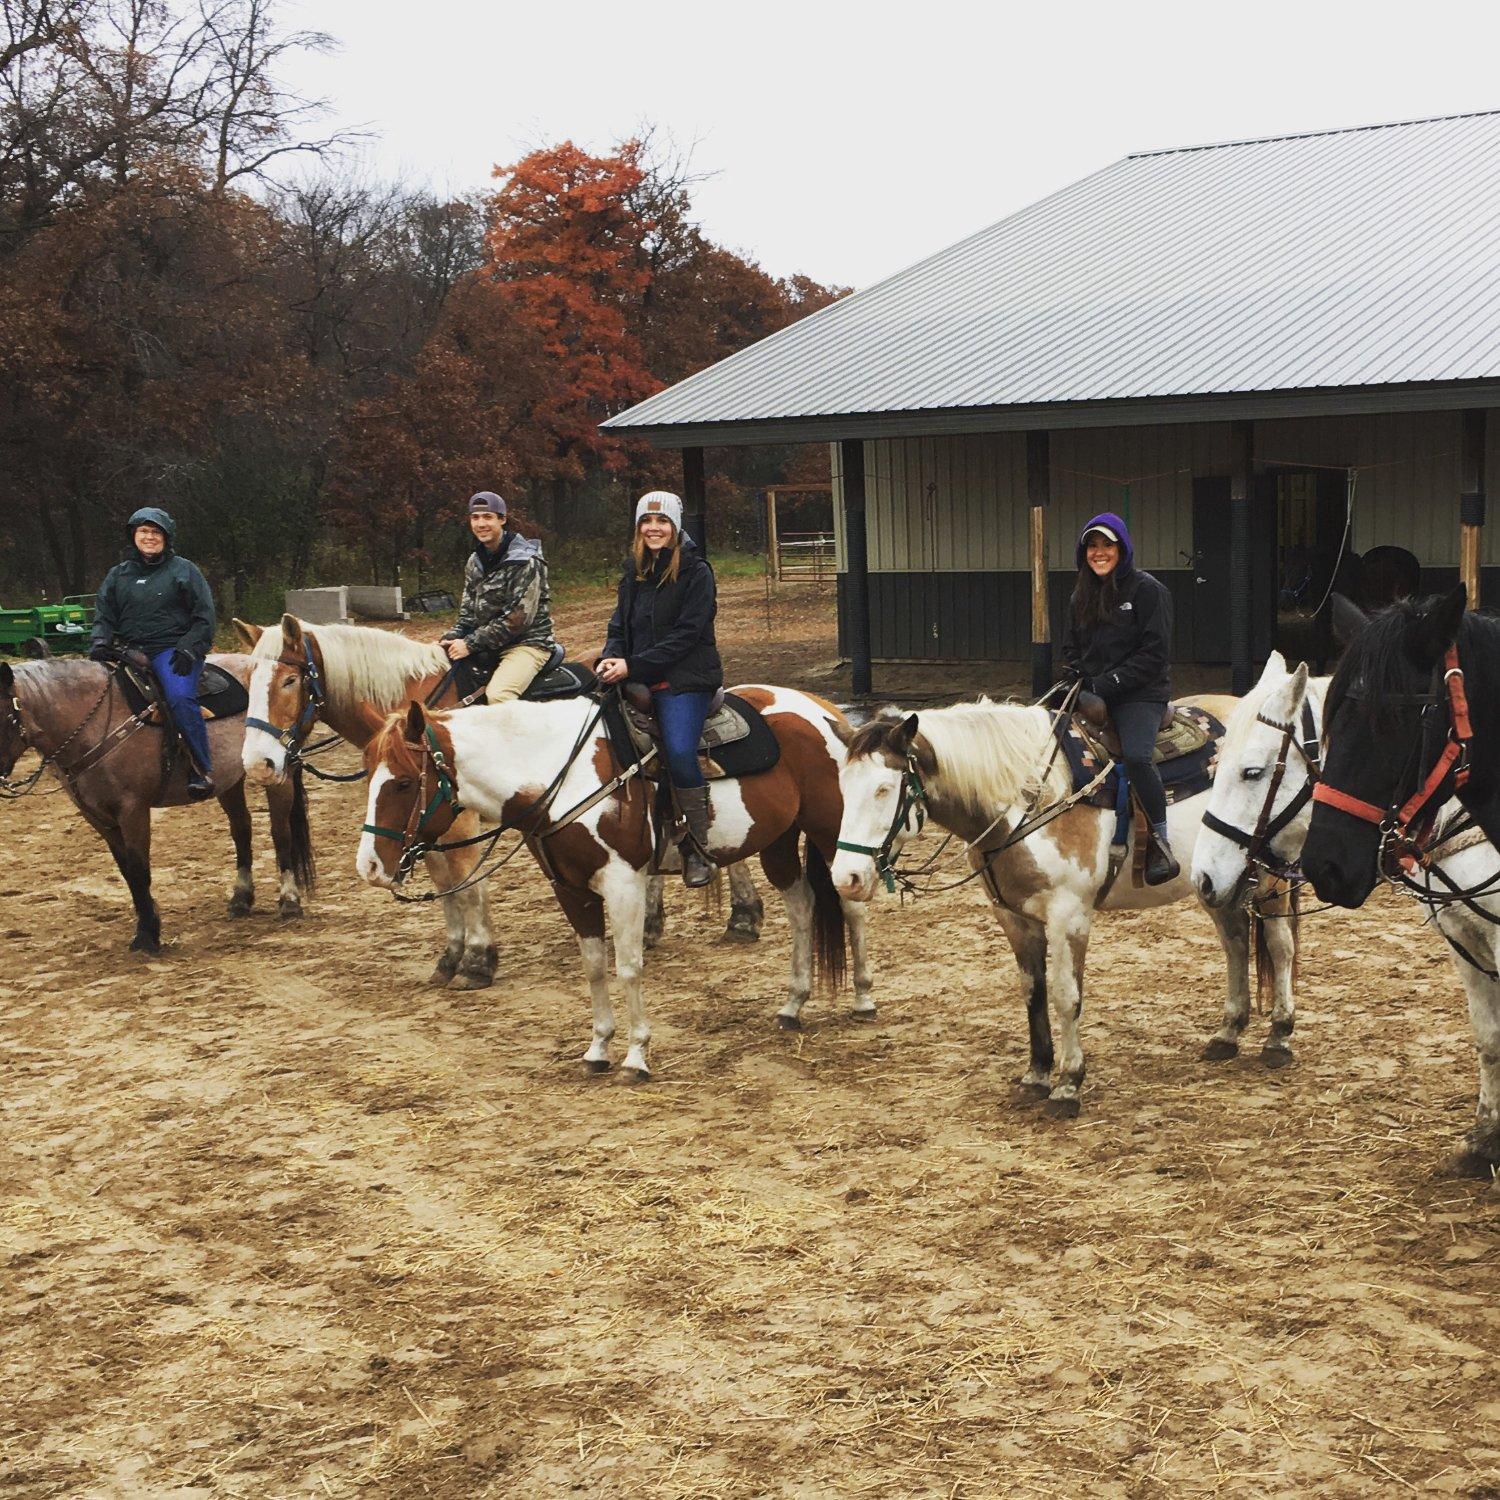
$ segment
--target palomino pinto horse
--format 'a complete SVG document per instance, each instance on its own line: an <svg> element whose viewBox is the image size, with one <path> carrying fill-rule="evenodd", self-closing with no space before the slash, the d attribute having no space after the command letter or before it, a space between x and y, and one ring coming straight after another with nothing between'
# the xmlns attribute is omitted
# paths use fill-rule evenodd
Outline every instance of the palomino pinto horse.
<svg viewBox="0 0 1500 1500"><path fill-rule="evenodd" d="M1317 755L1329 678L1309 679L1305 665L1290 673L1274 653L1260 681L1230 720L1210 801L1210 812L1240 835L1227 837L1205 828L1194 855L1192 880L1207 905L1238 902L1257 878L1256 865L1281 873L1301 859L1319 770ZM1449 800L1438 814L1427 861L1408 888L1427 904L1451 949L1455 967L1466 992L1480 1063L1480 1096L1476 1123L1452 1165L1462 1173L1489 1178L1500 1168L1500 928L1500 858L1478 829L1461 829L1462 806ZM1292 1022L1289 991L1284 1019L1280 994L1272 1021L1272 1046L1281 1028L1289 1036ZM1222 1037L1237 1038L1247 1017L1228 1013ZM1447 891L1489 889L1467 902L1444 902ZM1257 846L1255 829L1270 830Z"/></svg>
<svg viewBox="0 0 1500 1500"><path fill-rule="evenodd" d="M7 777L27 748L39 753L90 825L103 838L130 892L137 920L131 950L155 954L160 948L161 920L151 892L151 808L186 804L187 755L178 753L170 777L164 778L163 729L142 723L126 703L111 669L93 661L30 662L14 668L0 661L0 779ZM230 916L247 914L254 902L250 821L240 760L243 717L210 721L207 726L217 798L228 817L236 856L236 878L229 904ZM289 784L268 790L272 834L281 875L280 910L284 918L300 915L299 885L312 886L313 860L305 799L299 777ZM237 655L213 655L208 659L246 683L252 670L249 658Z"/></svg>
<svg viewBox="0 0 1500 1500"><path fill-rule="evenodd" d="M1005 843L1033 805L1040 812L1063 801L1072 789L1062 756L1052 756L1052 716L1045 708L980 701L906 716L874 720L846 736L847 757L840 777L844 814L832 876L841 895L869 901L881 868L920 827L922 806L933 821L966 842L974 869L989 868L982 880L1023 973L1029 980L1030 1067L1018 1082L1033 1093L1046 1094L1050 1113L1077 1115L1085 1067L1079 1032L1085 961L1094 909L1143 909L1175 902L1193 894L1185 874L1157 888L1134 885L1128 864L1109 885L1109 851L1115 819L1114 810L1075 805L1014 843ZM1236 987L1248 984L1249 916L1242 908L1211 911ZM1200 793L1168 809L1173 850L1187 866L1208 796ZM1233 698L1207 697L1185 700L1222 718L1232 706Z"/></svg>
<svg viewBox="0 0 1500 1500"><path fill-rule="evenodd" d="M653 854L648 785L637 776L622 781L596 700L585 698L534 703L522 701L434 714L418 703L388 720L365 752L370 781L367 818L356 861L360 875L374 885L391 887L422 846L448 838L457 804L474 809L485 822L522 832L577 937L593 999L594 1029L584 1060L596 1072L608 1069L615 1025L606 970L605 920L614 935L616 969L628 1006L629 1044L623 1067L640 1078L649 1077L649 1026L641 989L647 883ZM792 935L791 979L780 1023L795 1028L816 971L836 983L842 975L846 918L853 956L857 1014L873 1015L862 908L841 905L827 874L840 816L838 771L843 751L830 726L845 723L834 706L796 691L746 686L735 691L763 714L781 749L774 768L750 777L710 781L709 854L722 866L756 855L785 902ZM806 833L806 866L799 848Z"/></svg>
<svg viewBox="0 0 1500 1500"><path fill-rule="evenodd" d="M450 675L452 663L441 646L375 628L338 624L311 626L285 614L279 629L233 623L255 658L248 716L274 729L248 728L244 748L245 771L250 780L273 785L286 779L314 727L321 721L352 744L363 747L385 715L414 700L456 707L458 694ZM472 848L432 856L432 873L440 889L452 892L442 899L447 940L429 983L461 990L490 986L497 966L497 950L491 934L484 882L464 886L479 858ZM757 939L763 912L760 899L748 875L737 867L730 872L733 897L728 935ZM660 881L654 885L647 934L653 939L663 930ZM454 830L455 841L477 832L478 818L466 812Z"/></svg>

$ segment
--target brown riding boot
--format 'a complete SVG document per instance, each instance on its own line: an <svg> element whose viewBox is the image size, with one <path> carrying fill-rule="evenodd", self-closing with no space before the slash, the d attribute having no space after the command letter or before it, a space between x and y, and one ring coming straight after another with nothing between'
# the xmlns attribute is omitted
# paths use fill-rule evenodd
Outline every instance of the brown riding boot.
<svg viewBox="0 0 1500 1500"><path fill-rule="evenodd" d="M701 888L711 883L714 869L707 856L709 812L707 786L691 788L676 788L676 796L687 826L687 835L680 844L683 882L689 888Z"/></svg>

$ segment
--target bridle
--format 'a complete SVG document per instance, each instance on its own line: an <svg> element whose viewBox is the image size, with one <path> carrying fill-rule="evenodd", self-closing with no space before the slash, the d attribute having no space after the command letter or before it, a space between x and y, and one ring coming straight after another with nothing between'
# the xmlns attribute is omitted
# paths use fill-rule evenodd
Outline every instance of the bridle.
<svg viewBox="0 0 1500 1500"><path fill-rule="evenodd" d="M1397 782L1390 805L1384 808L1321 780L1313 790L1313 800L1378 828L1380 833L1379 870L1387 880L1397 879L1397 871L1409 870L1416 864L1427 865L1436 812L1449 795L1463 788L1468 780L1472 731L1462 669L1456 643L1448 648L1442 666L1441 689L1436 680L1429 694L1390 695L1387 700L1420 705L1424 718L1446 697L1450 715L1444 746L1421 785L1402 803L1397 804L1401 782ZM1411 756L1420 760L1423 735L1419 734Z"/></svg>
<svg viewBox="0 0 1500 1500"><path fill-rule="evenodd" d="M1274 848L1274 842L1317 794L1321 773L1318 732L1310 703L1305 698L1302 706L1300 738L1296 723L1275 720L1262 713L1257 713L1256 722L1281 732L1282 738L1265 796L1254 829L1249 833L1206 810L1201 824L1246 851L1247 866L1255 865L1282 879L1300 878L1294 864L1280 859ZM1308 776L1280 813L1272 815L1278 793L1287 771L1289 755L1294 748L1301 757Z"/></svg>
<svg viewBox="0 0 1500 1500"><path fill-rule="evenodd" d="M145 723L143 714L134 714L86 750L74 766L64 768L59 758L93 719L109 696L114 683L114 670L108 670L103 688L91 707L64 739L50 752L43 752L34 745L26 729L18 694L13 691L1 722L13 728L25 749L35 750L39 757L39 764L29 776L19 781L12 781L8 775L0 775L0 800L16 800L32 792L49 766L56 768L67 787L76 793L76 778L101 763L115 748Z"/></svg>
<svg viewBox="0 0 1500 1500"><path fill-rule="evenodd" d="M873 857L877 876L882 880L888 893L894 893L899 879L904 889L914 889L913 883L895 867L893 856L895 842L905 832L908 818L915 812L917 833L921 833L926 821L927 795L918 766L914 749L908 748L902 773L897 808L883 840L879 846L867 846L840 840L836 842L836 849Z"/></svg>
<svg viewBox="0 0 1500 1500"><path fill-rule="evenodd" d="M323 682L308 640L305 634L302 638L303 659L289 658L284 654L275 658L275 664L296 672L307 697L303 709L293 725L284 729L262 719L247 715L245 722L246 727L260 730L270 735L285 751L291 760L300 760L306 736L318 718L326 701Z"/></svg>
<svg viewBox="0 0 1500 1500"><path fill-rule="evenodd" d="M435 848L459 846L441 846L423 837L430 820L443 805L450 806L455 818L462 810L452 772L432 726L424 726L422 746L423 755L418 796L414 799L405 827L400 831L368 823L362 825L361 832L396 841L399 845L395 884L400 885L418 861ZM429 767L434 774L435 788L423 807L423 799L427 796Z"/></svg>

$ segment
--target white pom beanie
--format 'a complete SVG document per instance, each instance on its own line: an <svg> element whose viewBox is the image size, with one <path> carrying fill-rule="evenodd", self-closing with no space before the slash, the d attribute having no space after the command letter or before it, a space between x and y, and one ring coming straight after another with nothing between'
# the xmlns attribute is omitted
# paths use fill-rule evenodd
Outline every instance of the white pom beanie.
<svg viewBox="0 0 1500 1500"><path fill-rule="evenodd" d="M642 518L648 515L661 515L670 520L677 532L681 534L683 506L680 497L670 491L658 490L643 495L637 503L635 511L635 524L639 525Z"/></svg>

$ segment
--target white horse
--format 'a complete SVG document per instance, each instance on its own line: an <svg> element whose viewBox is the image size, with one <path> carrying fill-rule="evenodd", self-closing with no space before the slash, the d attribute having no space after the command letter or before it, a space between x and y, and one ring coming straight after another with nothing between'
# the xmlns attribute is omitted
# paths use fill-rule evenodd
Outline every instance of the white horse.
<svg viewBox="0 0 1500 1500"><path fill-rule="evenodd" d="M1299 748L1305 734L1304 705L1310 712L1314 752L1323 727L1323 707L1330 678L1309 678L1305 663L1289 673L1281 656L1273 653L1258 684L1236 709L1229 723L1210 800L1210 812L1245 839L1205 830L1193 855L1192 880L1201 900L1210 906L1239 905L1257 880L1257 856L1276 870L1295 865L1301 854L1311 815L1311 792L1317 761ZM1490 1177L1500 1168L1500 924L1500 855L1476 830L1443 837L1460 820L1461 805L1451 801L1440 812L1434 843L1436 877L1416 869L1412 877L1431 891L1434 921L1448 942L1467 1000L1479 1061L1479 1094L1476 1122L1452 1165L1466 1175ZM1217 1056L1232 1056L1249 1011L1230 1003L1215 1041L1225 1044ZM1288 990L1284 1007L1279 990L1268 1047L1289 1040L1294 1018ZM1461 889L1490 889L1470 905L1442 903L1444 876ZM1255 829L1281 824L1259 849L1252 849Z"/></svg>
<svg viewBox="0 0 1500 1500"><path fill-rule="evenodd" d="M615 1025L606 968L605 919L614 938L616 972L626 995L629 1025L625 1071L647 1079L649 1027L643 999L642 974L647 885L653 858L653 828L648 816L649 787L638 777L624 780L593 699L517 702L434 714L417 702L385 722L367 746L368 807L357 857L357 871L369 884L391 887L422 846L446 841L461 805L489 824L522 833L578 939L594 1005L593 1036L583 1060L595 1071L608 1069ZM838 770L843 749L830 726L848 726L833 705L786 688L746 687L735 691L761 712L781 751L775 767L753 776L710 781L709 854L722 866L759 854L763 870L784 898L792 940L791 978L779 1022L795 1029L816 972L837 984L843 973L846 929L852 954L856 1015L874 1015L862 905L841 903L827 873L839 820Z"/></svg>
<svg viewBox="0 0 1500 1500"><path fill-rule="evenodd" d="M1046 1096L1052 1113L1076 1115L1085 1068L1079 1032L1086 955L1094 909L1145 909L1173 903L1193 894L1186 874L1156 888L1134 884L1129 858L1111 885L1109 856L1115 812L1077 804L1017 842L1006 842L1031 807L1055 806L1072 791L1063 756L1052 757L1051 715L1043 708L983 701L874 721L846 736L847 755L840 779L845 811L832 876L841 896L870 900L882 869L919 825L919 808L966 843L986 890L1024 975L1029 979L1030 1067L1018 1082ZM1211 911L1228 963L1231 986L1248 992L1249 915L1241 906ZM1207 793L1173 804L1168 819L1173 849L1185 867L1191 857ZM1188 701L1224 718L1234 699L1206 697ZM1291 954L1273 949L1278 968L1291 969Z"/></svg>

